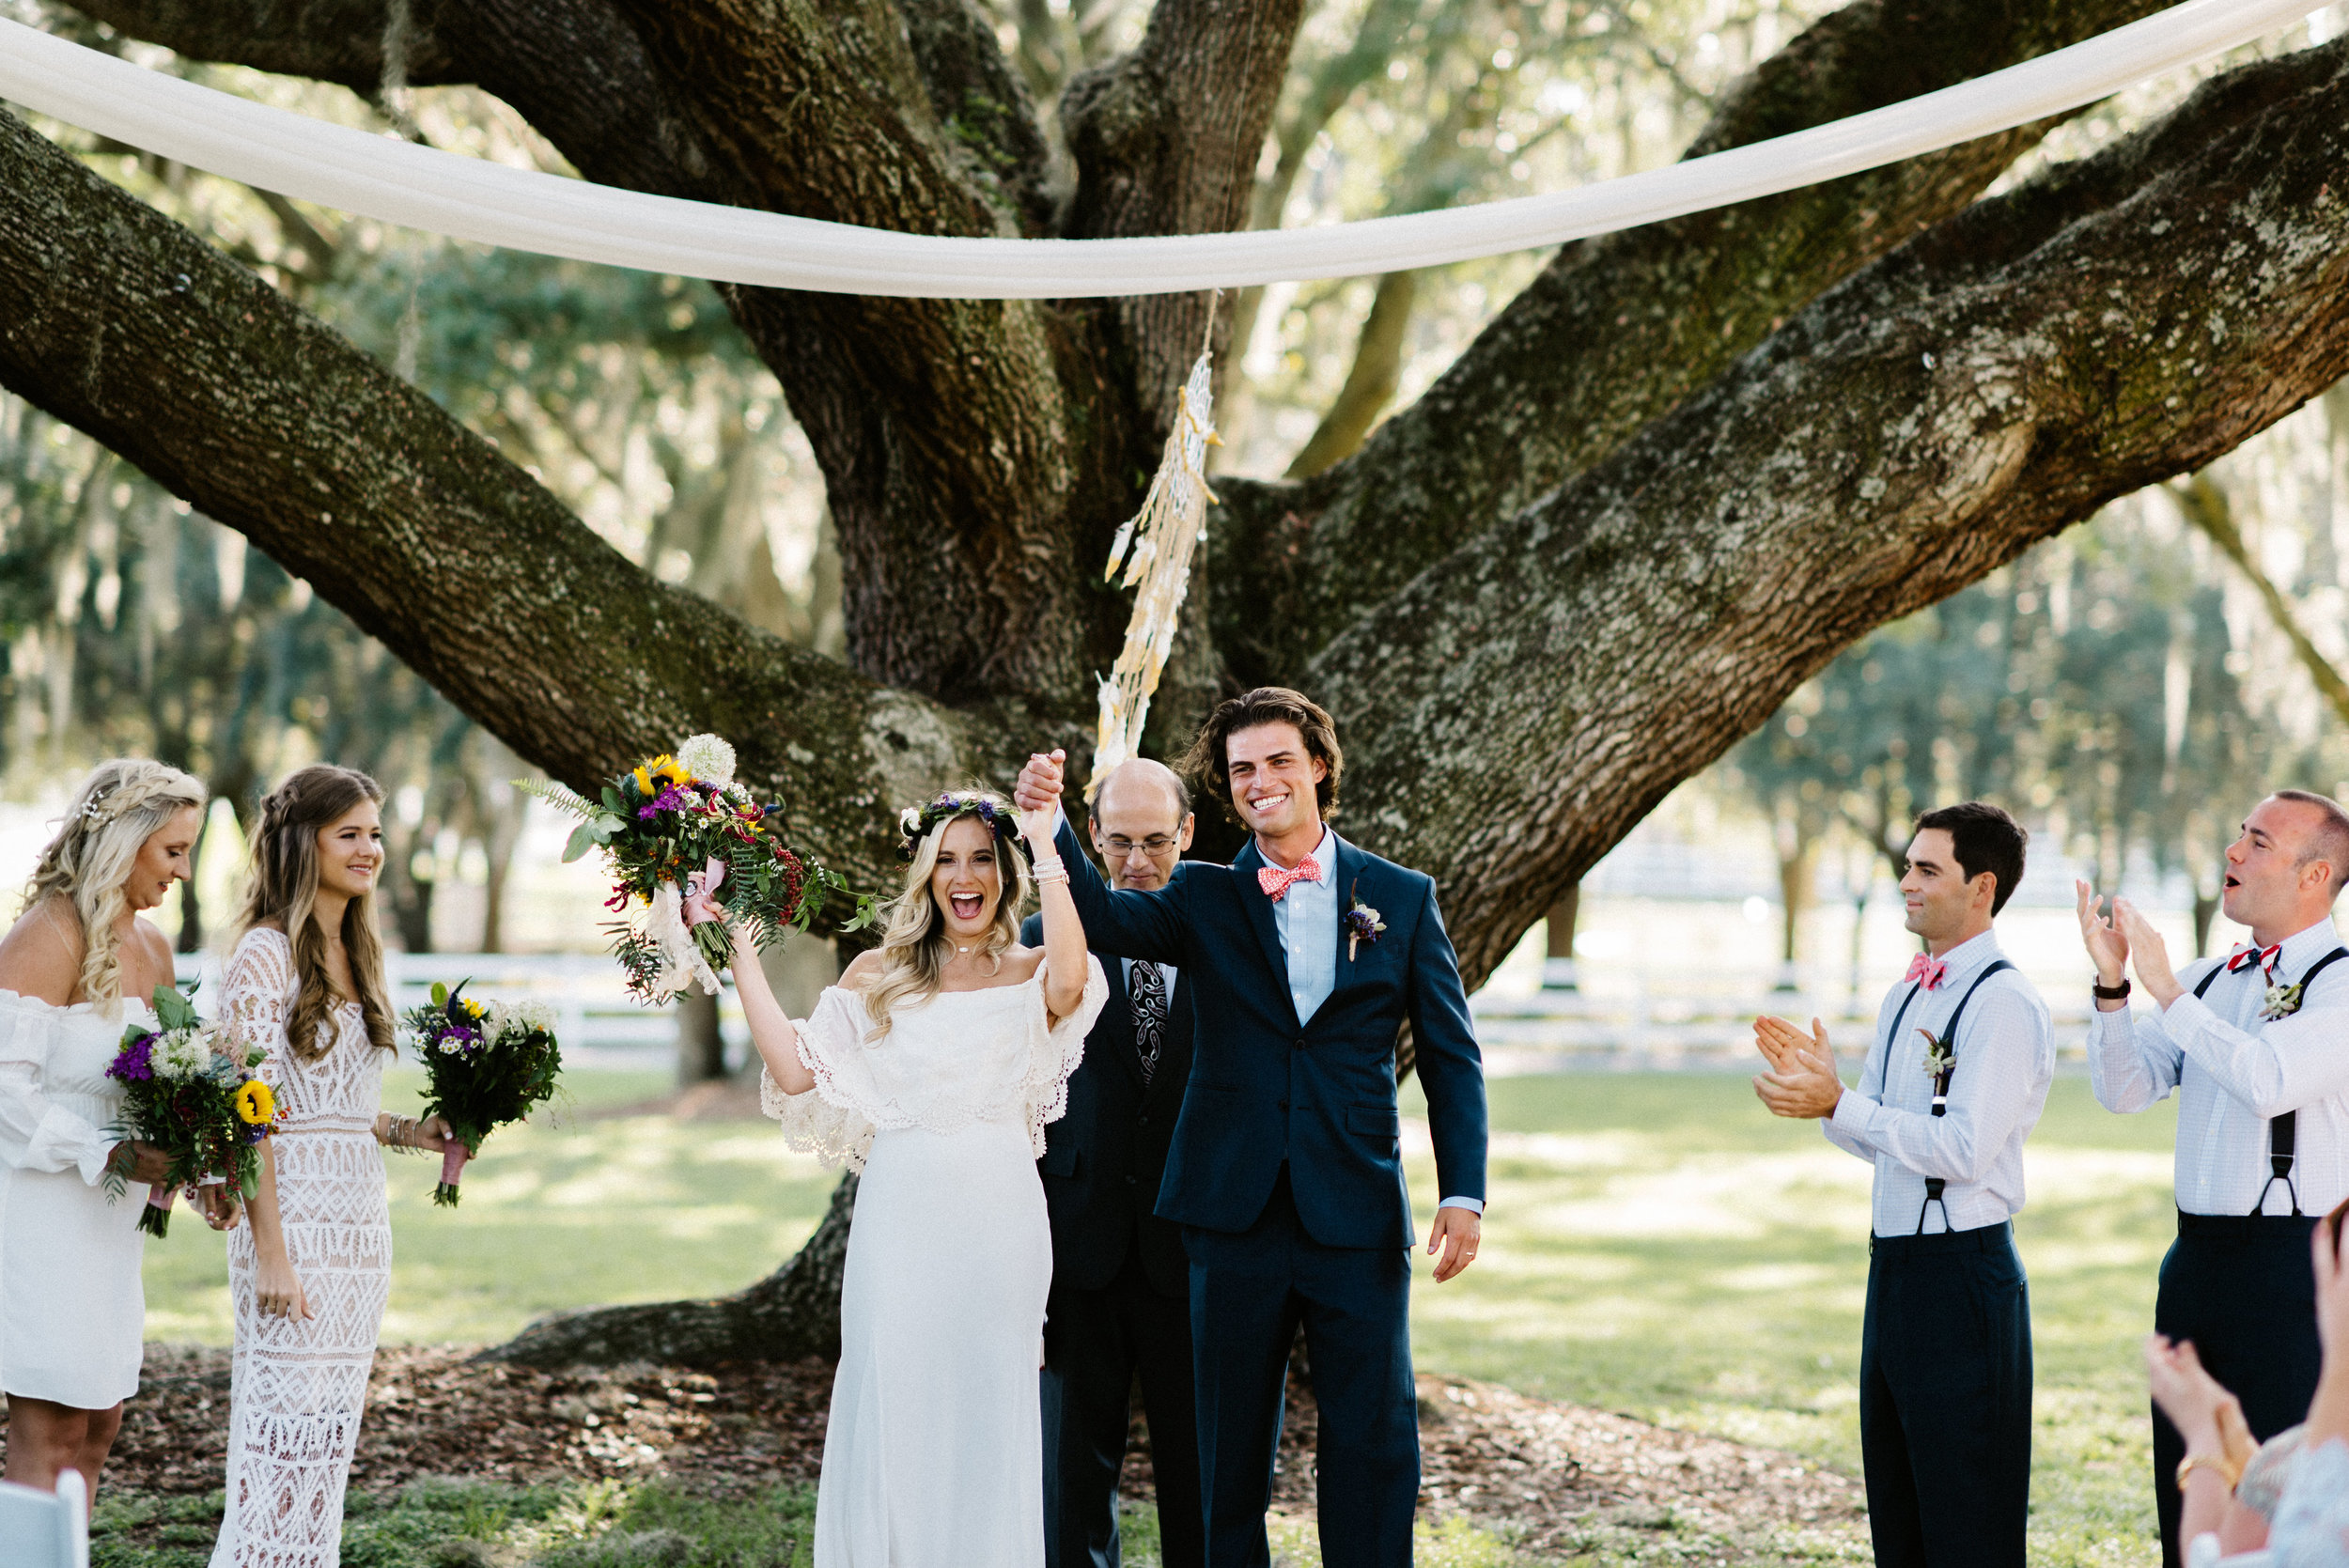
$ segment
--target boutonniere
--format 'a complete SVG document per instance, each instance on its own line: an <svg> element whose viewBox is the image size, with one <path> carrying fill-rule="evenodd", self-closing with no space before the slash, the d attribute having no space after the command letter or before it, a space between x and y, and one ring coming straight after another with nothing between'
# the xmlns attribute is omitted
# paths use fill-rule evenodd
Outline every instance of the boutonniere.
<svg viewBox="0 0 2349 1568"><path fill-rule="evenodd" d="M1376 942L1386 928L1379 911L1361 901L1355 890L1349 890L1350 905L1344 916L1344 923L1348 938L1348 962L1354 960L1360 943L1366 940Z"/></svg>
<svg viewBox="0 0 2349 1568"><path fill-rule="evenodd" d="M1921 1066L1925 1074L1937 1079L1944 1074L1953 1072L1954 1055L1952 1043L1937 1037L1929 1031L1921 1027L1917 1031L1927 1041Z"/></svg>
<svg viewBox="0 0 2349 1568"><path fill-rule="evenodd" d="M2303 986L2297 983L2289 985L2271 985L2265 989L2263 1006L2259 1015L2262 1019L2270 1021L2289 1017L2301 1008Z"/></svg>

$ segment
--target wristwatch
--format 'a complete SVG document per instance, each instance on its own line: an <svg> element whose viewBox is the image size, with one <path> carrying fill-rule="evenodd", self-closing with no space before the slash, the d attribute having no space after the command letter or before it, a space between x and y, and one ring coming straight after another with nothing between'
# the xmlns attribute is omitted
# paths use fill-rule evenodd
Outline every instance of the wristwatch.
<svg viewBox="0 0 2349 1568"><path fill-rule="evenodd" d="M2186 1489L2190 1473L2198 1467L2205 1467L2217 1473L2232 1494L2239 1482L2244 1465L2222 1454L2188 1453L2179 1463L2174 1479L2181 1493Z"/></svg>
<svg viewBox="0 0 2349 1568"><path fill-rule="evenodd" d="M2107 986L2092 976L2092 993L2096 999L2114 1001L2124 1000L2131 994L2131 982L2124 976L2117 986Z"/></svg>

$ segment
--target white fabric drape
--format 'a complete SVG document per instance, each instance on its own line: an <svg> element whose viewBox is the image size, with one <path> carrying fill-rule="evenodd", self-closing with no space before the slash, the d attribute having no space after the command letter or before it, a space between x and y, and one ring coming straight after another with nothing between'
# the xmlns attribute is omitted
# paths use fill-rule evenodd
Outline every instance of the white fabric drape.
<svg viewBox="0 0 2349 1568"><path fill-rule="evenodd" d="M18 23L0 21L0 97L101 134L254 186L393 224L512 249L719 281L822 292L941 298L1065 298L1149 294L1395 272L1541 247L1795 189L1906 159L2074 109L2139 82L2276 32L2321 8L2316 0L2187 0L2148 19L1968 83L1786 136L1566 192L1306 229L1088 241L975 239L910 235L642 194L463 157L318 121L152 71Z"/></svg>

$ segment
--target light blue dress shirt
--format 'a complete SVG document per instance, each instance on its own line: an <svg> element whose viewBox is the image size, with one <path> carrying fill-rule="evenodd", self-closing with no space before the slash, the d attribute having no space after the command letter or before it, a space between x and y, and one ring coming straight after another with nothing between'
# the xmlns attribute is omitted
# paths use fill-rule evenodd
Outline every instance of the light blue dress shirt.
<svg viewBox="0 0 2349 1568"><path fill-rule="evenodd" d="M1335 987L1339 912L1336 885L1336 834L1325 826L1324 834L1311 857L1321 871L1319 880L1292 882L1274 908L1276 924L1286 958L1290 991L1299 1024L1308 1023Z"/></svg>

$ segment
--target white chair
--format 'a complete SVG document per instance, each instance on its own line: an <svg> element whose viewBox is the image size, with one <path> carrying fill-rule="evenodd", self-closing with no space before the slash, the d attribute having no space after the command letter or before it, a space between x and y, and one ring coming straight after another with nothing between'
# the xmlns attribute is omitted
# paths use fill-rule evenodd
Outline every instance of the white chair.
<svg viewBox="0 0 2349 1568"><path fill-rule="evenodd" d="M54 1494L0 1481L0 1568L88 1568L87 1488L80 1471L69 1468L60 1474Z"/></svg>

